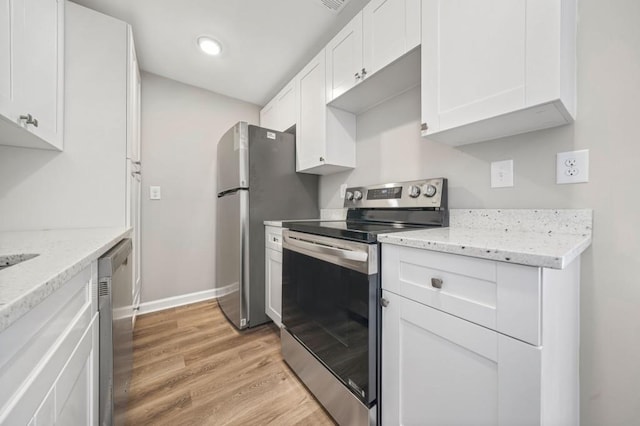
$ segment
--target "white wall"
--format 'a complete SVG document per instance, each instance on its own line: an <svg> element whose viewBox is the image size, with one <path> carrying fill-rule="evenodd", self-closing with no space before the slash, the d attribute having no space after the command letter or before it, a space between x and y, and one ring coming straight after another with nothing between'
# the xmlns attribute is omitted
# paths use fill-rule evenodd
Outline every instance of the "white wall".
<svg viewBox="0 0 640 426"><path fill-rule="evenodd" d="M640 3L636 0L619 0L608 2L597 0L579 0L578 64L578 119L574 125L457 148L452 148L419 138L420 111L419 90L412 91L358 117L357 167L354 171L323 177L321 181L321 207L341 207L338 197L339 185L344 182L355 185L441 176L450 178L450 208L555 208L594 208L594 245L583 255L581 307L581 397L583 425L640 425L640 282L638 268L640 264L640 166ZM555 153L584 147L590 150L590 180L589 184L555 185ZM514 158L515 188L490 189L490 161Z"/></svg>
<svg viewBox="0 0 640 426"><path fill-rule="evenodd" d="M127 30L125 23L95 12L87 13L87 9L69 2L66 6L65 63L65 118L64 152L59 152L0 146L0 230L60 228L112 227L125 225L126 90Z"/></svg>
<svg viewBox="0 0 640 426"><path fill-rule="evenodd" d="M213 289L215 285L215 273L216 153L217 142L223 134L237 122L243 120L257 125L260 107L144 72L142 78L142 248L142 301L147 302L185 294ZM149 199L149 185L161 185L162 199L155 202Z"/></svg>

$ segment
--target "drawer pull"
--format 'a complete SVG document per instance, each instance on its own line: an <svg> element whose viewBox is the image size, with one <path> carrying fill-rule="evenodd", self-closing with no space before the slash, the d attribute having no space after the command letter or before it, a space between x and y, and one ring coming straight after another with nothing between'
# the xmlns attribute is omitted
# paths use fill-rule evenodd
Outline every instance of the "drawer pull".
<svg viewBox="0 0 640 426"><path fill-rule="evenodd" d="M431 278L431 286L437 289L441 289L443 284L443 280L439 278Z"/></svg>

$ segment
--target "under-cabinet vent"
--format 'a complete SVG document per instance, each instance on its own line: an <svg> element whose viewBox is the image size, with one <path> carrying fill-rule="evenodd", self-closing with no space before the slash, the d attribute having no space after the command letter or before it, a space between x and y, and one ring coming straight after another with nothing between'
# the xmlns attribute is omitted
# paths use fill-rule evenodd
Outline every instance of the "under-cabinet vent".
<svg viewBox="0 0 640 426"><path fill-rule="evenodd" d="M315 0L316 2L317 3L322 5L332 12L338 14L342 9L350 0Z"/></svg>
<svg viewBox="0 0 640 426"><path fill-rule="evenodd" d="M107 280L103 280L99 282L98 289L98 296L100 297L105 296L109 296L110 294L110 290L109 281Z"/></svg>

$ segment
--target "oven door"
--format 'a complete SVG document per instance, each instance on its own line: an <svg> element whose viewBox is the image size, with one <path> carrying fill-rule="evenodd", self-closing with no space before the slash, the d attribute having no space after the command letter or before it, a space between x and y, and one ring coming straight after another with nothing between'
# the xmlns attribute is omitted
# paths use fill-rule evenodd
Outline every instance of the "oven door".
<svg viewBox="0 0 640 426"><path fill-rule="evenodd" d="M283 234L283 257L282 320L284 327L320 361L366 405L370 406L376 401L377 330L379 286L378 273L378 244L365 244L285 230Z"/></svg>

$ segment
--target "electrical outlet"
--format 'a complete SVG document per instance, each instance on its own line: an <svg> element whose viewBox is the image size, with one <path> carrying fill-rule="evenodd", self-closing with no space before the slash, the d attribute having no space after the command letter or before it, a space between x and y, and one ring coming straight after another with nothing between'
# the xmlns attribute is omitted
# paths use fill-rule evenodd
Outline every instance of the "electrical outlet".
<svg viewBox="0 0 640 426"><path fill-rule="evenodd" d="M579 150L577 151L563 152L557 154L556 169L556 180L557 184L585 183L589 181L589 150Z"/></svg>
<svg viewBox="0 0 640 426"><path fill-rule="evenodd" d="M491 188L514 187L513 164L513 160L505 160L503 161L497 161L491 163Z"/></svg>

